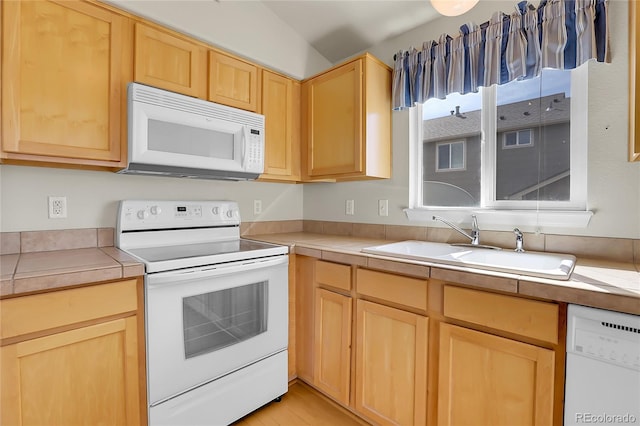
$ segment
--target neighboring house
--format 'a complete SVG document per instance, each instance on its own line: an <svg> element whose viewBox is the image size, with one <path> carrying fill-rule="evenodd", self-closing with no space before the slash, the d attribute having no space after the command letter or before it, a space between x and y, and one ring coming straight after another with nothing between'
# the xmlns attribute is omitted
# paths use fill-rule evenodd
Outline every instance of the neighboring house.
<svg viewBox="0 0 640 426"><path fill-rule="evenodd" d="M565 98L564 92L540 98L502 105L497 107L496 198L504 200L513 199L569 200L570 144L570 98ZM443 205L441 201L446 200L447 205L478 205L481 191L481 110L452 112L449 116L423 121L423 155L424 197L425 205Z"/></svg>

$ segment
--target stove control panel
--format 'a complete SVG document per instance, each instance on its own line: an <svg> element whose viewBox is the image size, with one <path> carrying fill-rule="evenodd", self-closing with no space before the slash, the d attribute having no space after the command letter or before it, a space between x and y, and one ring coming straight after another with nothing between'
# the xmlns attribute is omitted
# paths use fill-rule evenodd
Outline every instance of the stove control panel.
<svg viewBox="0 0 640 426"><path fill-rule="evenodd" d="M119 231L141 230L150 229L159 230L192 227L211 227L235 225L240 226L240 216L238 204L232 201L160 201L126 200L120 203L118 222Z"/></svg>
<svg viewBox="0 0 640 426"><path fill-rule="evenodd" d="M186 205L176 205L175 208L174 214L176 218L202 218L202 205L190 205L184 204Z"/></svg>

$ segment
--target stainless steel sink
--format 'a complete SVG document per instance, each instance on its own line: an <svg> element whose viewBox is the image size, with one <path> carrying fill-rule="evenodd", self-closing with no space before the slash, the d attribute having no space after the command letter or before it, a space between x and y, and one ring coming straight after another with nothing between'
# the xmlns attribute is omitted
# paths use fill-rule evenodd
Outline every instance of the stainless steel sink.
<svg viewBox="0 0 640 426"><path fill-rule="evenodd" d="M361 250L366 253L460 266L464 266L487 270L498 271L530 276L563 280L568 280L575 266L576 259L574 255L564 254L529 252L518 253L506 250L493 250L479 247L459 246L443 243L410 240L365 248Z"/></svg>

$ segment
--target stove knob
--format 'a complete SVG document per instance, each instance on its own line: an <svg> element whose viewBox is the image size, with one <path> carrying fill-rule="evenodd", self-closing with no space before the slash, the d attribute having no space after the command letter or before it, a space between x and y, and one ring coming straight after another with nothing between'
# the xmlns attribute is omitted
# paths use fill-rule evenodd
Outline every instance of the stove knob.
<svg viewBox="0 0 640 426"><path fill-rule="evenodd" d="M233 218L234 214L234 210L229 210L226 212L226 216L229 218Z"/></svg>
<svg viewBox="0 0 640 426"><path fill-rule="evenodd" d="M161 214L162 211L160 207L158 206L152 206L150 209L151 214L153 215L157 215Z"/></svg>
<svg viewBox="0 0 640 426"><path fill-rule="evenodd" d="M219 215L219 209L220 211L219 207L215 206L217 207L213 207L212 210L213 215L215 216Z"/></svg>
<svg viewBox="0 0 640 426"><path fill-rule="evenodd" d="M150 218L149 217L149 212L146 210L139 210L137 213L137 217L142 220Z"/></svg>

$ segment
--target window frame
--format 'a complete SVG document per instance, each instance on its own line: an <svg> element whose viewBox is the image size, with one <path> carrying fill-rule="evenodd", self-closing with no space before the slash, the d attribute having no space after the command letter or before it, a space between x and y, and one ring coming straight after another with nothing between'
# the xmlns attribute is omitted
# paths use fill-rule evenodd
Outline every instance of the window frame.
<svg viewBox="0 0 640 426"><path fill-rule="evenodd" d="M466 169L466 140L450 140L448 141L436 142L435 154L435 173L443 173L465 171ZM453 144L462 144L462 166L457 168L451 167L452 161L452 148L451 150ZM449 168L443 169L439 168L440 153L439 148L445 145L449 145Z"/></svg>
<svg viewBox="0 0 640 426"><path fill-rule="evenodd" d="M532 128L525 129L521 129L513 131L504 132L502 135L502 149L526 148L534 146L534 134ZM520 138L520 133L528 130L529 134L529 142L525 144L519 144ZM516 134L516 145L506 145L507 134Z"/></svg>
<svg viewBox="0 0 640 426"><path fill-rule="evenodd" d="M481 173L482 185L480 206L472 207L427 206L422 205L423 184L422 180L423 135L422 104L409 109L409 206L405 211L409 219L420 221L431 220L431 215L435 212L448 215L453 220L462 219L473 213L485 222L509 226L524 226L528 224L539 226L586 227L594 213L587 209L587 160L588 146L579 147L578 143L588 140L588 67L584 65L571 71L571 88L572 98L570 118L571 145L570 164L571 176L570 187L571 201L495 200L495 166L497 145L497 117L496 86L479 89L488 92L482 95L483 118L481 122ZM493 158L493 162L487 163L486 158Z"/></svg>

